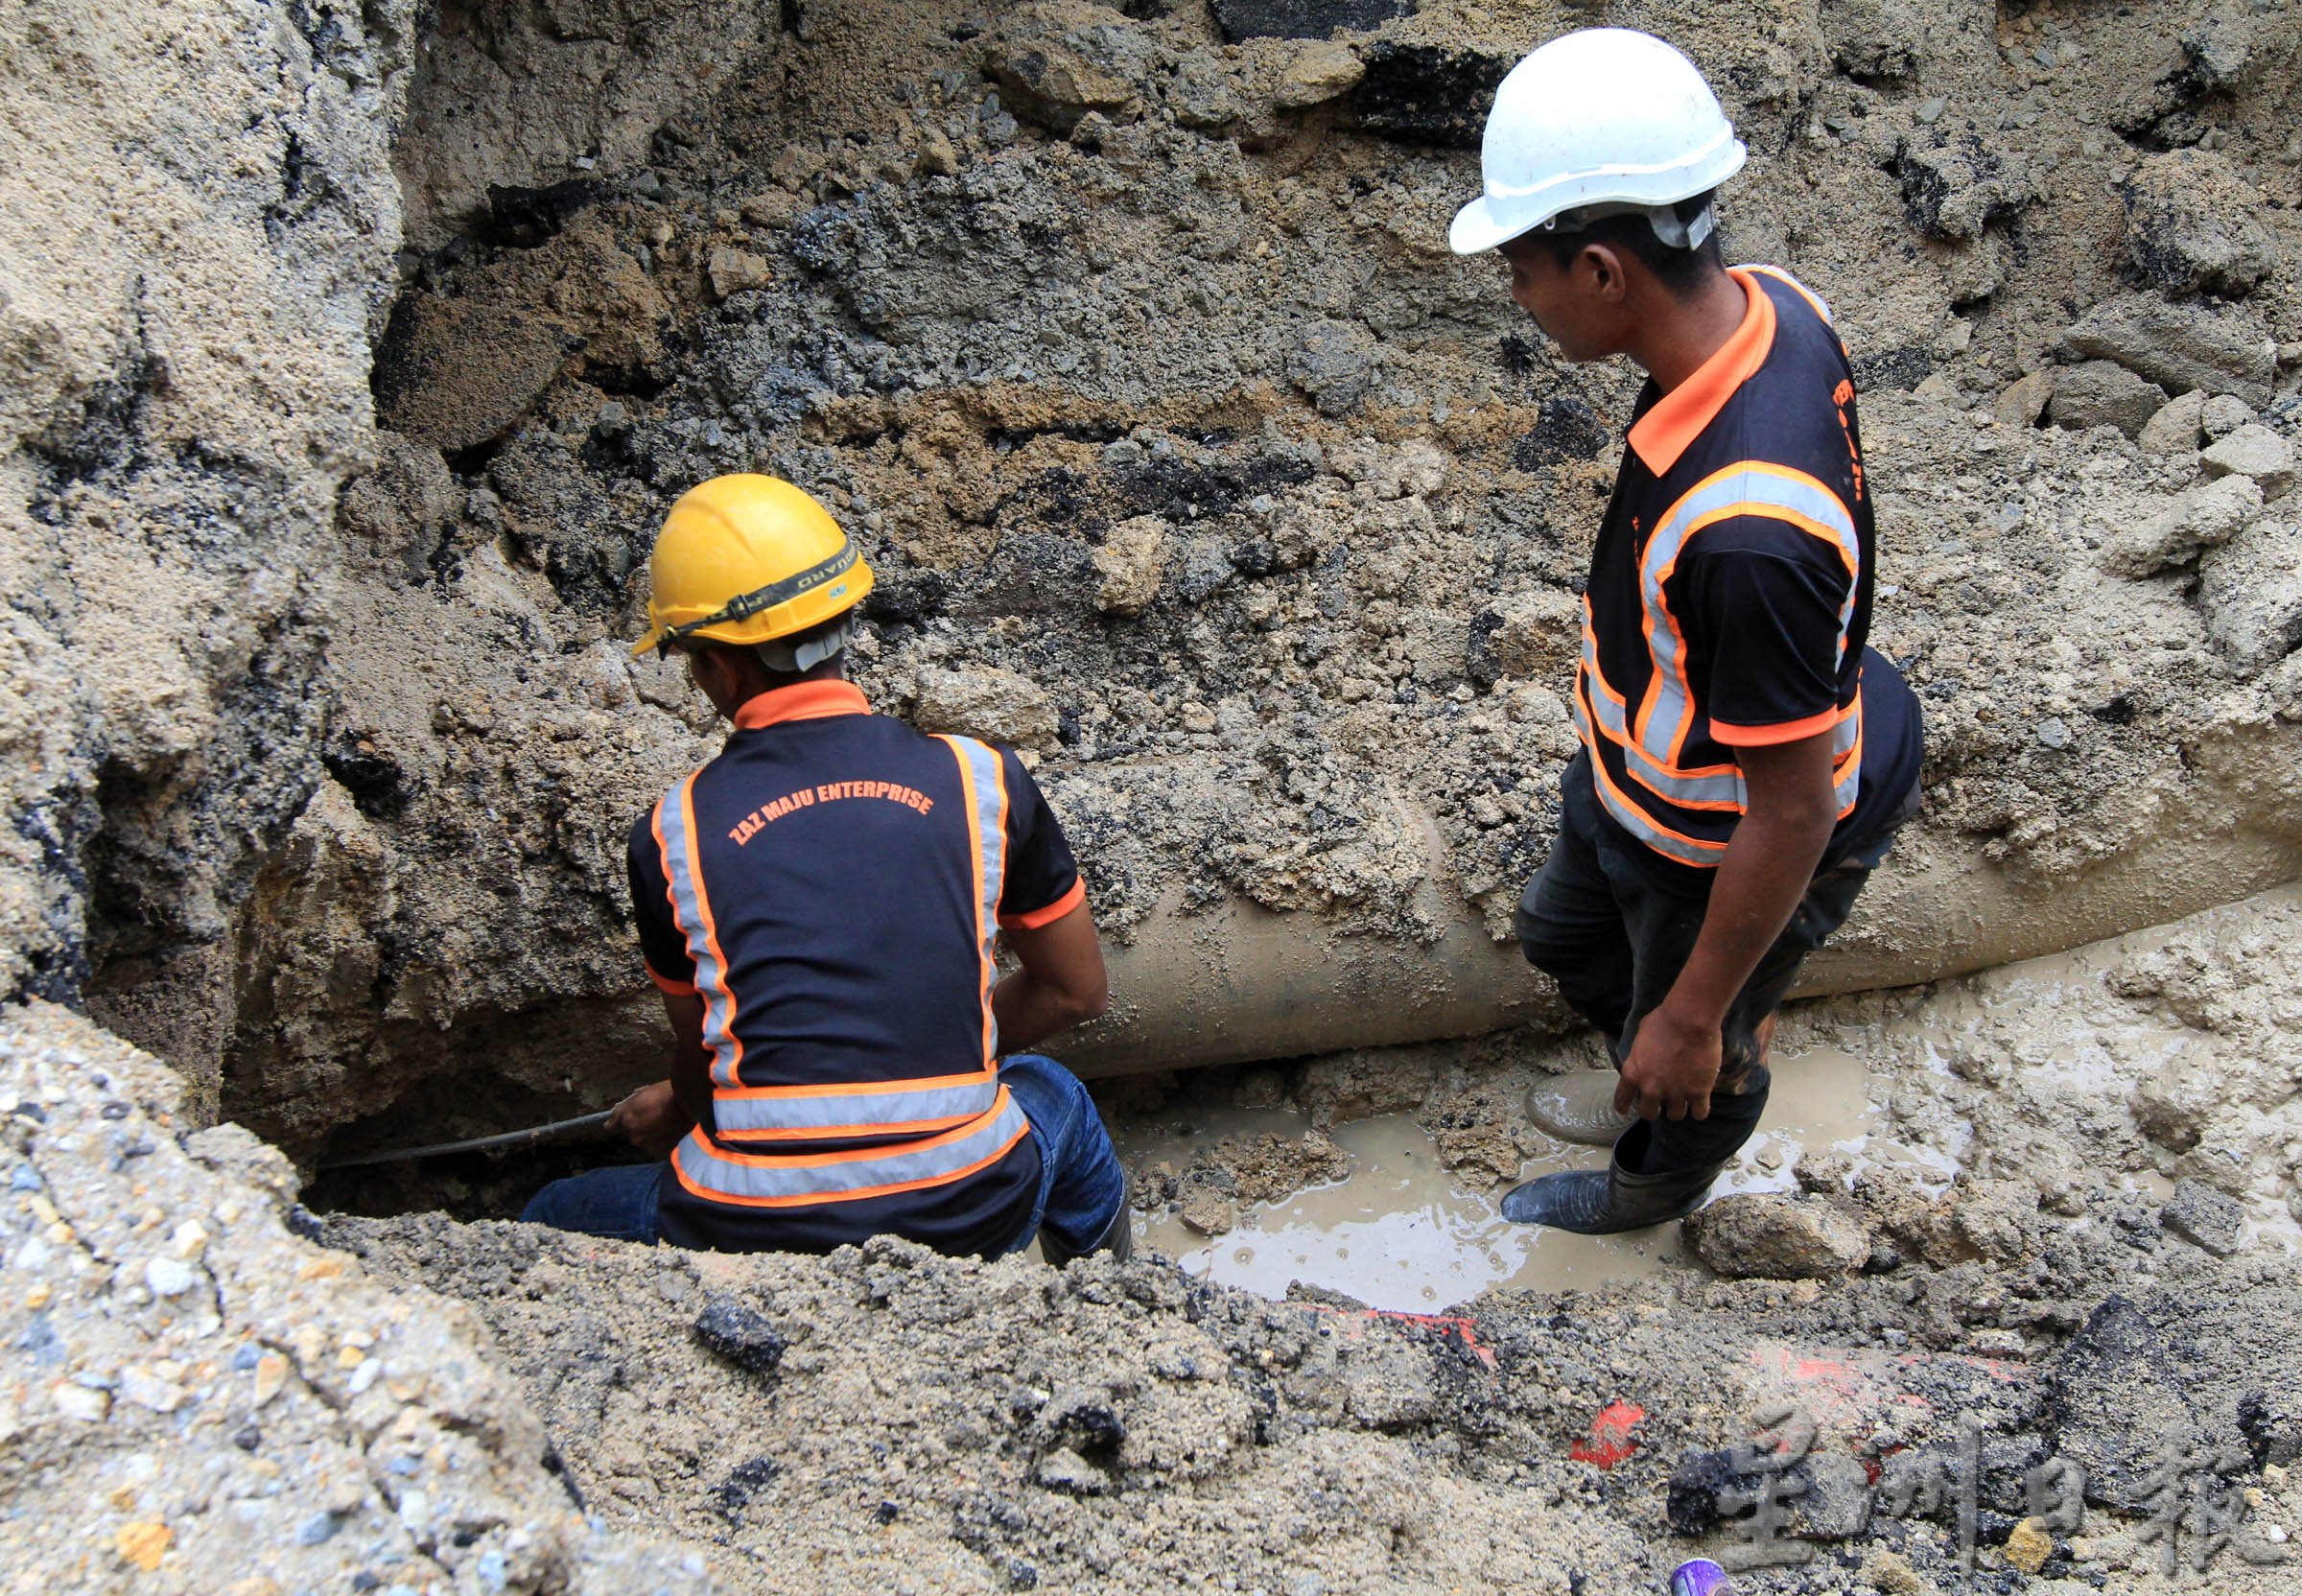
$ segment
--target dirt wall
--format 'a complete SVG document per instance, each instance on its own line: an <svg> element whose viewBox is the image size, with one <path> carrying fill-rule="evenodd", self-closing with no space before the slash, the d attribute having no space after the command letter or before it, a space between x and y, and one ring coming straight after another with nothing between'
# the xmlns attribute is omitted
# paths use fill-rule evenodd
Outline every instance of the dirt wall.
<svg viewBox="0 0 2302 1596"><path fill-rule="evenodd" d="M351 1118L448 1133L596 1101L657 1068L656 1018L626 936L620 850L629 817L714 745L696 702L669 670L623 659L662 507L703 474L774 469L822 494L881 570L860 672L883 709L1022 745L1072 833L1116 954L1117 1013L1075 1051L1092 1068L1286 1053L1556 1017L1500 937L1552 824L1578 581L1635 377L1557 364L1484 262L1445 252L1445 220L1475 184L1480 96L1529 44L1596 14L1548 7L828 4L721 10L668 3L428 12L304 13L306 32L220 10L237 55L132 50L81 12L18 24L20 177L7 206L13 389L11 981L92 1007L186 1068L203 1094L302 1153ZM2295 34L2280 11L2183 3L2126 13L1876 6L1785 13L1652 5L1606 14L1675 37L1703 60L1754 153L1721 206L1732 252L1787 264L1832 302L1855 358L1883 532L1876 644L1902 664L1928 710L1928 810L1818 983L1902 983L2154 922L2295 874L2302 595L2295 581ZM105 130L142 106L229 102L173 146ZM72 140L113 152L66 183Z"/></svg>
<svg viewBox="0 0 2302 1596"><path fill-rule="evenodd" d="M376 377L390 462L347 497L342 528L358 632L339 735L362 750L363 782L311 808L292 863L260 881L277 927L244 958L233 1090L300 1146L351 1108L384 1110L428 1071L484 1054L510 1108L583 1099L654 1068L652 1007L623 940L618 847L626 818L713 744L690 696L652 663L623 663L655 518L672 494L713 471L780 470L823 494L882 572L862 674L882 708L1023 745L1071 831L1115 950L1116 1017L1073 1051L1092 1069L1307 1051L1426 1036L1556 1015L1499 937L1552 822L1578 581L1635 378L1557 364L1484 262L1445 254L1444 223L1475 183L1479 95L1531 42L1589 18L1569 11L1037 5L1003 10L808 3L764 27L663 6L623 71L688 84L644 149L627 129L571 165L589 122L523 134L480 88L505 61L545 59L442 21L426 81L459 83L458 146L420 106L394 156L403 175L488 167L528 185L432 208L464 229L408 269ZM1907 983L2157 921L2294 875L2301 599L2290 557L2296 304L2290 31L2271 13L2176 6L2141 14L1879 7L1781 15L1651 5L1607 15L1676 37L1702 59L1754 153L1722 207L1733 253L1786 263L1835 304L1856 364L1884 535L1876 640L1917 686L1929 716L1927 813L1817 985ZM623 114L614 88L568 97L570 118Z"/></svg>

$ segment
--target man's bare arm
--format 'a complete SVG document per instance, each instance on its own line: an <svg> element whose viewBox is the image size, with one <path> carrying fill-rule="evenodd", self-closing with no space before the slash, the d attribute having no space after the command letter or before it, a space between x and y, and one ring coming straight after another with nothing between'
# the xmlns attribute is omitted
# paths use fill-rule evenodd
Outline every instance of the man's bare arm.
<svg viewBox="0 0 2302 1596"><path fill-rule="evenodd" d="M709 1055L702 1039L705 1003L701 997L663 994L663 1000L673 1037L673 1056L669 1079L636 1091L618 1105L608 1128L655 1157L666 1156L677 1142L709 1115L712 1096Z"/></svg>
<svg viewBox="0 0 2302 1596"><path fill-rule="evenodd" d="M1025 1049L1063 1030L1103 1014L1108 1002L1108 981L1097 935L1089 908L1083 903L1063 917L1040 928L1006 932L1007 941L1022 967L1000 980L994 991L993 1005L1002 1052Z"/></svg>
<svg viewBox="0 0 2302 1596"><path fill-rule="evenodd" d="M1736 996L1789 921L1805 892L1835 827L1837 805L1833 789L1831 738L1825 734L1790 743L1737 749L1749 800L1714 880L1703 927L1678 979L1659 1005L1640 1021L1615 1094L1618 1111L1652 1116L1705 1118L1722 1061L1722 1023Z"/></svg>

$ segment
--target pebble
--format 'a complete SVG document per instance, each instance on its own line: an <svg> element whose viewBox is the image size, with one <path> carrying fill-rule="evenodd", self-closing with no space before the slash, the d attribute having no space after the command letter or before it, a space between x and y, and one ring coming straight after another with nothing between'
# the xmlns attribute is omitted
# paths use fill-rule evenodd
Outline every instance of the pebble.
<svg viewBox="0 0 2302 1596"><path fill-rule="evenodd" d="M2057 717L2049 717L2037 723L2036 734L2039 741L2050 750L2060 750L2067 747L2072 740L2068 727L2064 721Z"/></svg>
<svg viewBox="0 0 2302 1596"><path fill-rule="evenodd" d="M279 1353L268 1353L261 1356L256 1363L254 1373L253 1407L261 1408L273 1399L283 1387L289 1366L288 1359Z"/></svg>
<svg viewBox="0 0 2302 1596"><path fill-rule="evenodd" d="M172 1413L184 1404L188 1396L183 1387L156 1371L130 1364L122 1370L119 1388L122 1398L157 1413Z"/></svg>
<svg viewBox="0 0 2302 1596"><path fill-rule="evenodd" d="M180 1296L192 1289L198 1279L196 1270L179 1258L162 1256L150 1259L144 1271L146 1282L156 1296L167 1298Z"/></svg>
<svg viewBox="0 0 2302 1596"><path fill-rule="evenodd" d="M85 1423L102 1422L107 1418L111 1400L107 1393L67 1382L52 1388L51 1398L54 1405L64 1417Z"/></svg>
<svg viewBox="0 0 2302 1596"><path fill-rule="evenodd" d="M1931 126L1939 120L1947 108L1947 101L1940 97L1933 97L1922 102L1914 113L1914 118L1920 125Z"/></svg>

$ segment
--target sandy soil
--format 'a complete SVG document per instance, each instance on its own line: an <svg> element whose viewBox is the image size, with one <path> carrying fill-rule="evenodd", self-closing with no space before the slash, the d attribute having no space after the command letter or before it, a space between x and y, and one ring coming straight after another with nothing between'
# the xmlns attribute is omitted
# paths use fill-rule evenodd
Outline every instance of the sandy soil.
<svg viewBox="0 0 2302 1596"><path fill-rule="evenodd" d="M2001 1589L2167 1589L2147 1527L2158 1453L2193 1435L2237 1448L2220 1479L2253 1492L2249 1527L2215 1561L2216 1589L2281 1591L2291 1572L2269 1562L2302 1508L2286 1468L2302 1450L2302 1365L2283 1326L2297 1291L2290 1059L2302 894L2285 889L2150 933L1922 991L1801 1005L1782 1030L1783 1070L1842 1051L1853 1104L1777 1120L1691 1246L1666 1232L1602 1244L1623 1271L1578 1257L1555 1275L1585 1289L1526 1290L1522 1281L1374 1314L1313 1268L1259 1296L1191 1275L1154 1252L1131 1266L951 1263L890 1242L820 1259L692 1256L425 1217L333 1220L327 1234L369 1265L474 1303L535 1402L596 1514L721 1546L730 1588L1105 1589L1239 1588L1652 1590L1675 1560L1741 1543L1700 1489L1767 1400L1800 1402L1820 1425L1795 1526L1820 1561L1796 1571L1745 1574L1750 1591L1957 1588L1956 1524L1867 1514L1868 1478L1954 1457L1962 1417L1983 1426L1979 1564ZM1407 1145L1353 1133L1418 1118L1459 1190L1547 1167L1561 1150L1526 1130L1527 1164L1459 1134L1549 1066L1588 1062L1585 1047L1510 1057L1405 1049L1241 1074L1222 1095L1119 1111L1146 1209L1226 1204L1234 1244L1295 1188L1339 1178L1411 1209L1371 1164ZM2032 1543L2020 1481L2052 1455L2085 1467L2086 1523ZM2161 1095L2173 1079L2215 1080L2217 1102L2171 1124ZM1629 1455L1599 1467L1612 1403L1640 1409ZM1493 1245L1428 1229L1370 1239L1398 1249ZM1833 1267L1799 1262L1832 1225L1857 1239ZM1209 1115L1246 1116L1239 1135L1210 1142Z"/></svg>

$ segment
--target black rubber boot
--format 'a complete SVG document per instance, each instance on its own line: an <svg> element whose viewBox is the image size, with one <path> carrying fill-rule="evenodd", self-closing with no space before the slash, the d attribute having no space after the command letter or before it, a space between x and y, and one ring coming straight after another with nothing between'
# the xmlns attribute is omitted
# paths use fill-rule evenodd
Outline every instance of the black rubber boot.
<svg viewBox="0 0 2302 1596"><path fill-rule="evenodd" d="M1098 1253L1108 1253L1116 1261L1124 1262L1132 1258L1132 1183L1123 1185L1121 1202L1116 1213L1104 1232L1081 1253L1074 1253L1064 1245L1051 1231L1042 1228L1037 1239L1044 1257L1050 1266L1060 1269L1074 1257Z"/></svg>
<svg viewBox="0 0 2302 1596"><path fill-rule="evenodd" d="M1656 1174L1634 1173L1625 1162L1635 1163L1650 1136L1649 1128L1643 1120L1622 1135L1606 1170L1562 1172L1520 1185L1504 1197L1500 1209L1507 1219L1586 1234L1609 1234L1641 1229L1680 1218L1701 1207L1724 1163L1714 1163Z"/></svg>

